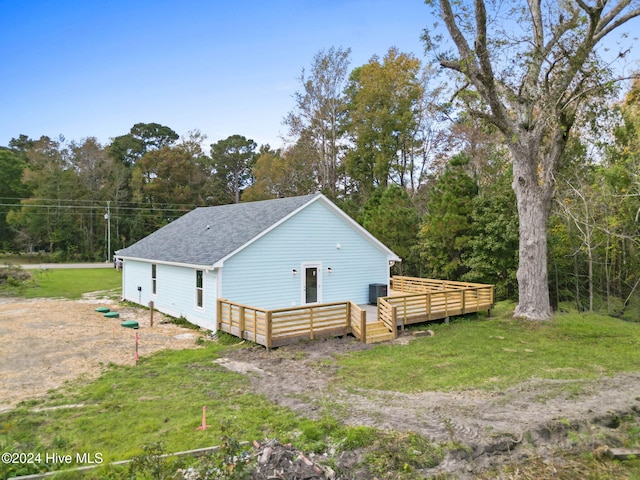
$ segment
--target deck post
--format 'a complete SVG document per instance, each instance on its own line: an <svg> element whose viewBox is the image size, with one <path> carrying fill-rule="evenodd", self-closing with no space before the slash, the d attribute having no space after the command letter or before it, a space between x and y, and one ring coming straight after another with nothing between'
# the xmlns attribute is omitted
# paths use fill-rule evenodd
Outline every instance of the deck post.
<svg viewBox="0 0 640 480"><path fill-rule="evenodd" d="M272 347L272 312L270 309L268 312L267 310L266 323L267 321L266 330L266 346L269 351Z"/></svg>
<svg viewBox="0 0 640 480"><path fill-rule="evenodd" d="M239 307L239 338L244 340L245 321L245 307L244 305Z"/></svg>
<svg viewBox="0 0 640 480"><path fill-rule="evenodd" d="M257 343L257 332L258 328L257 326L258 322L258 318L257 317L258 312L255 308L253 311L253 326L254 340L253 338L254 343Z"/></svg>
<svg viewBox="0 0 640 480"><path fill-rule="evenodd" d="M445 307L445 314L448 318L449 314L448 312L449 308L448 295L448 290L444 290L444 297L445 303L444 301ZM443 284L444 286L444 283Z"/></svg>
<svg viewBox="0 0 640 480"><path fill-rule="evenodd" d="M361 339L362 343L366 343L366 311L361 309L360 314L360 323Z"/></svg>
<svg viewBox="0 0 640 480"><path fill-rule="evenodd" d="M426 317L427 321L431 320L431 294L432 293L429 292L425 293L425 303Z"/></svg>
<svg viewBox="0 0 640 480"><path fill-rule="evenodd" d="M402 327L402 331L404 331L404 327L407 317L407 296L403 297L403 316ZM395 320L397 317L397 311L393 313L394 317L394 324L397 329L397 324Z"/></svg>
<svg viewBox="0 0 640 480"><path fill-rule="evenodd" d="M465 314L466 302L466 296L467 290L463 290L461 291L462 295L462 306L461 304L462 309L462 313L463 315Z"/></svg>
<svg viewBox="0 0 640 480"><path fill-rule="evenodd" d="M217 318L216 319L216 331L220 331L221 330L222 318L222 299L218 298L217 299L216 314Z"/></svg>
<svg viewBox="0 0 640 480"><path fill-rule="evenodd" d="M351 332L351 305L352 305L350 301L349 301L345 303L346 313L346 333L344 334L347 334Z"/></svg>
<svg viewBox="0 0 640 480"><path fill-rule="evenodd" d="M394 339L398 338L397 337L397 313L398 307L396 306L392 306L392 316L393 332ZM403 321L403 331L404 329L404 319ZM405 309L405 313L406 315L406 311Z"/></svg>

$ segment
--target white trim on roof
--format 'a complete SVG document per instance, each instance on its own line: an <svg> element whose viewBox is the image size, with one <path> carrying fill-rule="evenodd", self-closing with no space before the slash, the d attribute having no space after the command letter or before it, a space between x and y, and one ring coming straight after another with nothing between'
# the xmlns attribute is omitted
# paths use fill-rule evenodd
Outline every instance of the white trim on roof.
<svg viewBox="0 0 640 480"><path fill-rule="evenodd" d="M121 259L126 260L136 261L153 264L160 264L173 266L184 267L209 271L215 268L213 265L205 265L193 264L178 262L165 261L153 259L148 259L139 257L123 256L118 255L116 250L116 256Z"/></svg>
<svg viewBox="0 0 640 480"><path fill-rule="evenodd" d="M319 193L308 201L278 221L267 228L238 248L217 261L213 265L214 268L222 268L225 261L250 245L270 232L308 206L317 201L321 201L324 205L328 207L341 218L350 226L355 230L364 236L367 240L384 253L386 253L389 261L401 262L402 260L392 251L378 240L365 229L350 217L326 197L323 194Z"/></svg>

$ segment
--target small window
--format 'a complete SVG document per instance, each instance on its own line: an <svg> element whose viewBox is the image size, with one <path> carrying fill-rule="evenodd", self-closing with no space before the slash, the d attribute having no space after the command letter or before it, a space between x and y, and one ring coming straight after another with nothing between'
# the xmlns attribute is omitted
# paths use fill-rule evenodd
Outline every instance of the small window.
<svg viewBox="0 0 640 480"><path fill-rule="evenodd" d="M203 271L201 270L196 270L196 303L197 307L203 307Z"/></svg>
<svg viewBox="0 0 640 480"><path fill-rule="evenodd" d="M152 264L151 267L151 271L152 289L152 293L154 296L157 292L157 268L156 264Z"/></svg>

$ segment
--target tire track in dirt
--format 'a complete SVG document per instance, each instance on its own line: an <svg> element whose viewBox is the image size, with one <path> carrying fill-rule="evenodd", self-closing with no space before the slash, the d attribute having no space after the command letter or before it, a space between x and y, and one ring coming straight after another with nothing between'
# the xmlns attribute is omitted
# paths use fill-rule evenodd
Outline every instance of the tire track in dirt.
<svg viewBox="0 0 640 480"><path fill-rule="evenodd" d="M438 442L458 442L466 447L466 453L455 452L439 467L464 478L465 472L474 472L493 464L508 461L517 453L526 438L526 450L547 455L562 444L564 436L553 433L567 430L568 425L606 424L608 419L640 409L640 373L631 373L590 381L564 381L535 379L499 392L478 391L402 393L362 389L346 390L335 384L336 367L321 363L343 353L370 348L349 337L283 347L269 352L260 346L235 350L228 355L235 361L248 364L265 372L249 374L253 389L278 404L292 409L307 417L318 418L329 411L346 424L371 426L387 430L412 431ZM582 393L567 395L567 384L580 384Z"/></svg>

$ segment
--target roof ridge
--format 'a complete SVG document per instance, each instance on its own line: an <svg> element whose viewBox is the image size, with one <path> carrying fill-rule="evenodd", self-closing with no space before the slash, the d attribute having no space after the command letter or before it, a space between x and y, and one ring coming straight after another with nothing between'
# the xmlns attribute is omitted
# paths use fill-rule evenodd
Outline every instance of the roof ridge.
<svg viewBox="0 0 640 480"><path fill-rule="evenodd" d="M299 195L291 197L281 197L269 199L265 199L245 202L233 203L217 205L203 206L197 206L194 210L206 208L231 207L243 205L254 205L269 202L274 202L290 200L305 198L310 198L320 196L323 194L320 192L315 192L317 193L303 195Z"/></svg>

